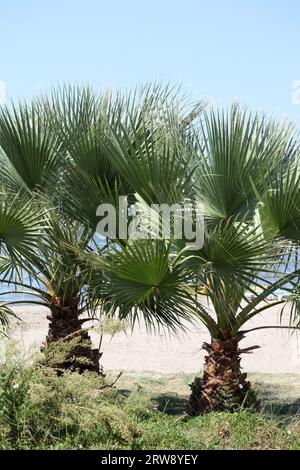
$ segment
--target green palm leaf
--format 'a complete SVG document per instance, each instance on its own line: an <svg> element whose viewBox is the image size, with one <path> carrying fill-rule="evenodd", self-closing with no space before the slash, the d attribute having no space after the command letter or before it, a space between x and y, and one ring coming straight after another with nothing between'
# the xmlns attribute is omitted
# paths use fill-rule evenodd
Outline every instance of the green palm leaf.
<svg viewBox="0 0 300 470"><path fill-rule="evenodd" d="M94 290L94 295L101 300L102 309L108 312L118 314L121 318L125 318L130 321L132 325L142 317L148 328L155 326L165 326L171 329L182 328L186 325L181 321L191 320L193 290L189 283L189 272L180 265L177 257L175 261L170 262L170 244L148 240L141 240L130 243L123 249L116 249L109 253L99 256L95 255L85 258L88 270L92 269L89 279L89 284ZM203 308L203 316L208 316Z"/></svg>
<svg viewBox="0 0 300 470"><path fill-rule="evenodd" d="M26 201L18 194L12 195L6 191L2 190L0 194L0 241L2 248L8 252L13 259L19 256L24 256L28 258L33 254L41 238L43 231L48 226L47 213L44 207L40 207L34 199Z"/></svg>
<svg viewBox="0 0 300 470"><path fill-rule="evenodd" d="M243 216L247 213L251 217L256 207L257 202L254 187L261 189L264 184L266 176L276 170L276 166L288 152L292 153L293 145L291 141L292 129L283 125L279 126L256 114L252 115L234 104L228 113L212 110L205 113L205 118L202 124L199 140L202 156L197 171L197 182L199 193L202 198L208 223L216 223L220 220L238 216Z"/></svg>
<svg viewBox="0 0 300 470"><path fill-rule="evenodd" d="M30 190L41 189L51 190L57 179L61 163L60 142L56 134L52 132L50 124L37 102L30 105L25 104L15 107L13 104L11 109L7 107L1 108L0 115L0 145L2 149L2 163L1 170L2 176L16 190L22 186Z"/></svg>

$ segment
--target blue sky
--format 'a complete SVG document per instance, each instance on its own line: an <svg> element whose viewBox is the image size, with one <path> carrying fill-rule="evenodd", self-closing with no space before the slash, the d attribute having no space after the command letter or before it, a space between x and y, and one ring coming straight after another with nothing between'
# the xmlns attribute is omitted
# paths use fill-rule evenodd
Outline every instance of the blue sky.
<svg viewBox="0 0 300 470"><path fill-rule="evenodd" d="M288 116L300 126L300 105L292 104L292 83L300 78L300 0L153 0L149 1L135 0L50 0L0 0L0 80L6 84L6 100L33 96L55 84L64 82L89 83L98 88L108 88L132 87L139 83L154 80L181 84L192 99L208 98L219 104L227 104L236 98L252 108L274 112L281 116Z"/></svg>

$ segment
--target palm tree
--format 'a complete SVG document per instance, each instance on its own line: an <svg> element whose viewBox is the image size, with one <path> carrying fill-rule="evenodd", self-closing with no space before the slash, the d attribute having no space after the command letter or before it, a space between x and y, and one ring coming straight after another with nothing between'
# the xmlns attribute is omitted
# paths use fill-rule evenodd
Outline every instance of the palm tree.
<svg viewBox="0 0 300 470"><path fill-rule="evenodd" d="M275 305L285 306L286 299L271 301L269 297L282 287L291 295L293 320L297 319L299 303L298 291L300 271L297 264L300 235L299 148L291 125L277 123L257 114L253 115L234 105L228 113L211 110L206 112L193 125L193 120L185 120L175 107L165 101L164 125L160 125L161 114L143 118L137 131L124 126L121 118L118 126L110 126L110 133L102 141L103 148L112 164L134 190L133 204L137 201L142 202L145 212L151 203L180 203L184 201L201 202L205 218L204 245L195 250L190 249L188 240L154 240L150 238L124 242L113 240L111 249L102 254L79 255L89 274L89 285L94 289L96 297L102 299L101 309L134 322L142 316L149 327L158 324L173 328L184 327L182 320L198 317L208 330L211 340L202 345L207 352L202 377L197 377L191 386L189 413L195 415L211 409L234 409L239 406L253 403L253 395L246 374L241 371L240 356L253 351L256 347L242 349L239 342L252 330L245 329L245 323L261 312ZM122 141L119 136L118 127L122 129ZM127 108L127 117L132 112Z"/></svg>
<svg viewBox="0 0 300 470"><path fill-rule="evenodd" d="M18 213L20 225L32 222L34 232L37 207L46 214L47 225L40 229L38 238L34 246L28 243L27 249L18 250L17 255L12 259L13 250L6 250L2 257L2 282L16 288L16 294L26 294L26 302L48 307L50 311L48 318L50 322L46 342L47 346L60 340L73 345L64 359L53 363L56 368L91 369L99 372L99 351L91 348L91 341L87 331L81 327L89 318L81 318L84 313L94 316L97 302L91 302L88 294L88 290L74 255L65 247L69 243L88 252L95 243L93 230L85 227L73 217L68 216L64 213L60 195L71 190L68 179L69 168L76 165L78 175L86 170L86 160L97 162L98 169L92 168L91 172L96 179L103 170L109 173L108 165L100 159L98 142L95 137L95 132L102 109L97 97L88 89L79 90L70 88L62 90L62 96L72 98L72 114L70 109L69 120L64 122L57 108L57 118L54 123L53 110L49 108L49 102L42 100L9 108L2 108L0 114L1 180L7 197L15 198L18 194L19 207L24 206L24 217ZM2 304L2 311L15 304L22 301L14 300ZM12 225L10 230L15 230L14 242L21 244L17 238L18 225ZM80 149L83 130L85 145ZM73 155L83 158L76 161ZM24 243L29 242L29 237L24 239ZM6 236L6 247L10 246ZM1 295L10 294L4 291Z"/></svg>
<svg viewBox="0 0 300 470"><path fill-rule="evenodd" d="M97 222L96 209L103 202L117 202L117 195L129 192L129 186L119 174L107 156L102 143L108 124L112 127L119 122L117 118L124 115L123 98L118 95L114 101L108 93L98 97L90 88L62 87L51 94L31 103L2 108L0 112L1 180L11 198L18 193L34 216L34 206L43 207L47 215L47 227L40 233L39 242L34 248L21 253L12 264L11 252L3 256L3 283L15 286L17 294L26 294L26 302L48 307L50 311L48 318L50 322L46 345L54 343L73 344L64 360L51 362L56 368L87 369L99 371L99 351L92 349L88 331L81 326L97 311L98 299L90 298L88 285L72 252L68 248L69 244L88 253L97 246L97 240L94 236L95 226ZM142 115L154 108L160 98L168 92L156 87L151 97L146 86L142 105L134 117L137 127ZM15 304L22 301L15 300L2 305L2 311ZM83 313L89 313L89 318L82 318ZM118 129L120 137L123 130Z"/></svg>
<svg viewBox="0 0 300 470"><path fill-rule="evenodd" d="M67 249L67 244L71 244L79 249L87 252L91 251L90 242L92 238L91 232L85 229L77 222L66 219L58 220L56 212L52 211L47 214L48 226L40 230L39 237L34 250L23 255L19 254L17 259L13 264L10 255L2 257L1 261L6 270L3 276L2 284L15 287L10 291L1 292L1 295L15 294L13 299L5 303L6 307L11 307L17 304L26 303L48 308L50 312L47 316L49 327L45 343L41 350L45 353L45 362L58 370L66 369L83 371L91 370L99 373L102 369L99 365L100 353L98 349L93 349L90 337L86 328L82 328L86 322L96 317L97 300L91 301L86 283L73 253ZM21 300L17 299L21 295Z"/></svg>

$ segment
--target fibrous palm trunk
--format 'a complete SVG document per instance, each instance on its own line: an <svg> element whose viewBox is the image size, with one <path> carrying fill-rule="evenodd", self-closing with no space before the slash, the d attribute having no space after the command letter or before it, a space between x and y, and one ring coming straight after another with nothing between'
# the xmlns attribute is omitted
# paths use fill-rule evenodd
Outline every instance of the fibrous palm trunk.
<svg viewBox="0 0 300 470"><path fill-rule="evenodd" d="M242 333L238 336L212 340L211 344L204 343L203 348L209 353L205 357L205 361L202 378L197 377L191 385L191 393L188 404L188 414L195 416L211 410L221 411L224 410L234 411L241 406L249 407L256 406L257 402L254 393L251 389L251 385L247 378L247 374L242 372L240 367L241 353L248 353L260 346L255 346L244 349L239 349L238 344L243 337Z"/></svg>
<svg viewBox="0 0 300 470"><path fill-rule="evenodd" d="M46 357L46 363L59 371L66 370L75 370L81 373L87 370L99 373L103 373L102 369L99 364L101 354L98 349L93 349L91 339L87 331L82 328L82 320L79 319L79 314L77 301L75 298L73 303L66 305L60 305L57 300L52 302L50 306L51 313L46 317L50 321L48 333L46 340L46 346L42 349Z"/></svg>

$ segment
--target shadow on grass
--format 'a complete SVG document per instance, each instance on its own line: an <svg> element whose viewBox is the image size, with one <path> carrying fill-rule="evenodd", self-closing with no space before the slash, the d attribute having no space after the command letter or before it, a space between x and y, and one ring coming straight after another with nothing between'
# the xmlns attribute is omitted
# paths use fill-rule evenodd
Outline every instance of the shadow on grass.
<svg viewBox="0 0 300 470"><path fill-rule="evenodd" d="M300 399L296 399L298 400L284 402L279 400L267 402L262 402L262 411L273 416L276 416L280 418L285 418L288 420L298 418L300 417Z"/></svg>
<svg viewBox="0 0 300 470"><path fill-rule="evenodd" d="M260 404L259 411L288 422L296 418L300 418L300 398L293 397L288 394L288 387L283 387L274 383L270 385L261 382L256 385L256 390ZM158 411L171 416L181 415L185 413L187 403L188 395L166 392L154 389L150 394L148 389L146 393L150 395L150 399L151 401ZM125 397L130 396L133 391L126 387L118 390L119 394ZM143 394L145 390L142 386L138 386L135 391L139 391Z"/></svg>
<svg viewBox="0 0 300 470"><path fill-rule="evenodd" d="M300 418L300 399L292 400L285 401L281 399L271 401L261 401L261 412L271 415L275 417L287 419L288 421L293 420L297 417ZM182 396L167 394L163 394L153 397L151 401L157 404L157 407L159 411L169 415L181 415L186 412L187 398Z"/></svg>
<svg viewBox="0 0 300 470"><path fill-rule="evenodd" d="M162 394L155 395L151 397L151 401L157 410L165 414L174 416L178 415L182 415L186 411L187 397L182 396L175 394L162 393ZM130 396L133 390L125 389L118 389L118 394L126 398Z"/></svg>
<svg viewBox="0 0 300 470"><path fill-rule="evenodd" d="M179 395L173 394L161 394L152 398L152 401L156 403L159 411L169 415L181 415L186 412L187 398Z"/></svg>
<svg viewBox="0 0 300 470"><path fill-rule="evenodd" d="M283 399L283 397L276 397L276 394L270 390L266 398L266 392L264 397L258 397L261 401L261 411L267 414L281 418L285 418L288 420L295 419L295 417L300 417L300 399ZM169 415L180 415L186 412L187 396L182 396L175 394L166 394L162 393L162 394L155 396L150 400L156 403L159 411Z"/></svg>
<svg viewBox="0 0 300 470"><path fill-rule="evenodd" d="M261 407L262 411L273 416L281 418L287 418L287 420L293 419L300 416L300 399L293 396L289 395L289 387L285 385L284 387L279 385L273 384L271 385L259 383L257 387L258 397L261 403Z"/></svg>

